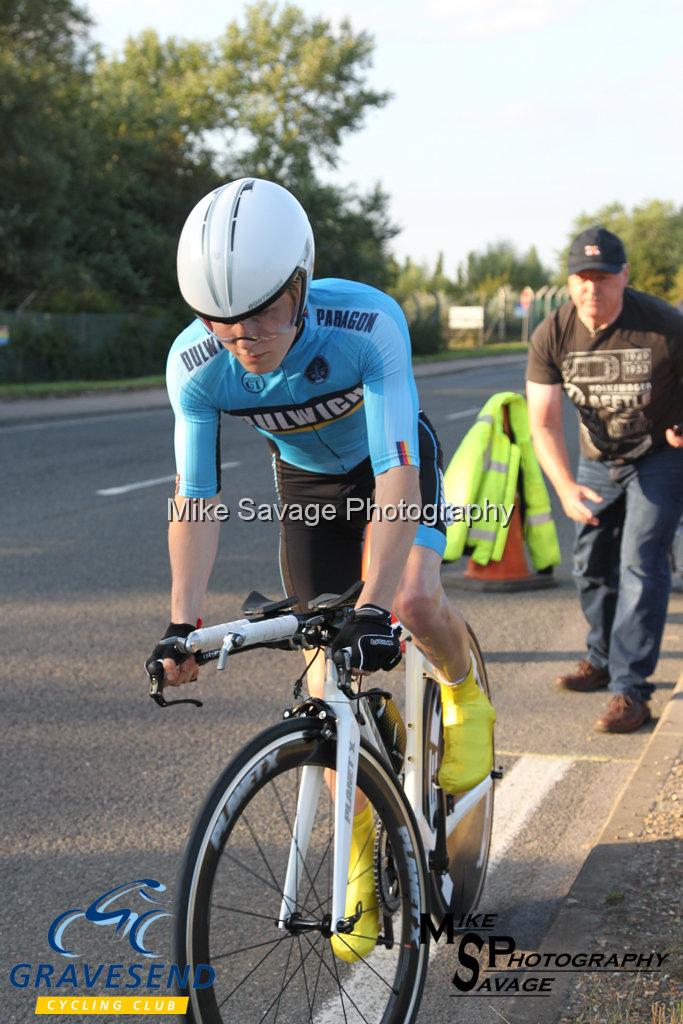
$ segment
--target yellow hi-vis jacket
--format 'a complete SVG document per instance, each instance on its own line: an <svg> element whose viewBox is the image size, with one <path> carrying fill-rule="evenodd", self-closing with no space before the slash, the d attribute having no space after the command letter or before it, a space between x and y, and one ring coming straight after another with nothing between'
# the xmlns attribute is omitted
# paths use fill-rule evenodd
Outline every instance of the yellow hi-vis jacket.
<svg viewBox="0 0 683 1024"><path fill-rule="evenodd" d="M520 482L523 500L523 530L526 544L534 570L539 571L560 563L561 555L555 524L552 520L550 498L531 442L525 397L515 392L502 392L492 396L482 409L475 423L457 449L444 475L445 500L454 508L456 519L447 529L447 544L443 559L450 562L462 556L465 546L471 547L471 558L481 566L502 559L509 526L504 525L502 511L512 509ZM504 430L503 407L508 409L511 438ZM489 516L477 520L477 516L488 508ZM477 506L470 515L463 513L468 506Z"/></svg>

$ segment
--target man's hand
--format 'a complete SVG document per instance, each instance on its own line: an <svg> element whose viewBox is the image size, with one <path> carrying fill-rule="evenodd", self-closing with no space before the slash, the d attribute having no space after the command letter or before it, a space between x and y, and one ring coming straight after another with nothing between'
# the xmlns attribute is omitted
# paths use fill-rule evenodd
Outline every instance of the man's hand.
<svg viewBox="0 0 683 1024"><path fill-rule="evenodd" d="M582 502L586 499L596 503L601 503L604 499L589 487L572 480L562 486L558 493L565 514L571 519L577 522L589 524L595 526L599 525L599 520L588 506Z"/></svg>
<svg viewBox="0 0 683 1024"><path fill-rule="evenodd" d="M378 606L368 604L355 609L351 617L342 628L332 646L332 655L345 648L351 648L351 668L368 673L382 669L387 671L396 666L401 658L400 644L397 633L392 626L390 613Z"/></svg>
<svg viewBox="0 0 683 1024"><path fill-rule="evenodd" d="M673 448L683 448L683 425L676 425L676 427L668 428L665 433L666 440ZM678 434L676 428L680 429L682 433Z"/></svg>
<svg viewBox="0 0 683 1024"><path fill-rule="evenodd" d="M162 662L164 673L164 685L177 686L197 680L199 668L193 655L175 650L168 644L161 642L171 637L177 636L185 638L197 627L188 623L175 623L171 622L161 640L154 648L146 664L154 660L158 660Z"/></svg>

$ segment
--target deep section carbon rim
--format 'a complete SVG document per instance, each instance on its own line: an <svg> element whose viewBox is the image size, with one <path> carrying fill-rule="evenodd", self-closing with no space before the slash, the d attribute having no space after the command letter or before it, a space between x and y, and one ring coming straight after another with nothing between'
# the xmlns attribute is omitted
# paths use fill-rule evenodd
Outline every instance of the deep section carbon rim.
<svg viewBox="0 0 683 1024"><path fill-rule="evenodd" d="M288 722L265 733L246 748L220 778L199 817L187 849L178 892L176 948L180 964L210 963L217 973L213 988L190 992L190 1019L199 1024L254 1024L265 1022L324 1024L407 1024L415 1019L427 966L427 946L419 944L420 914L427 911L427 888L422 856L412 815L397 789L389 769L368 750L362 749L357 783L372 803L375 825L369 847L374 851L375 834L382 832L384 849L389 848L395 899L381 907L379 944L353 965L334 956L325 922L331 910L333 855L333 804L326 784L322 785L309 846L299 873L295 911L305 927L279 926L283 887L292 840L302 768L307 765L329 768L334 764L334 742L321 738L320 726ZM380 868L373 852L374 869L379 876ZM355 930L362 935L362 916ZM349 878L355 877L352 861Z"/></svg>

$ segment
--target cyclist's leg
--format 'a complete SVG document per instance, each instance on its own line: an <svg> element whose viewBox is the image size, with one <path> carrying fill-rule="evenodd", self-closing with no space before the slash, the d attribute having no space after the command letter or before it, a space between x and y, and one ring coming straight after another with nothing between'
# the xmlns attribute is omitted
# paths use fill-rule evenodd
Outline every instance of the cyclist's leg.
<svg viewBox="0 0 683 1024"><path fill-rule="evenodd" d="M368 461L344 477L309 473L284 464L276 456L274 469L279 498L290 506L318 506L329 503L337 509L337 516L330 521L321 516L313 526L289 517L281 522L280 547L280 565L286 594L297 594L301 608L306 608L310 600L324 592L343 593L360 578L365 516L347 517L347 498L370 497L375 481ZM374 885L374 853L375 823L365 793L356 789L349 878L345 914L351 916L360 902L364 908L358 927L359 935L331 939L336 957L354 963L374 949L380 928ZM315 697L323 697L325 661L314 652L304 652L310 668L307 677L308 692ZM325 773L325 781L331 793L335 791L335 774L329 767Z"/></svg>
<svg viewBox="0 0 683 1024"><path fill-rule="evenodd" d="M438 440L427 418L420 413L420 481L424 513L396 597L394 609L399 618L413 634L418 645L433 665L441 685L445 749L438 780L445 790L454 793L466 791L484 779L492 767L493 753L492 736L495 713L486 695L477 683L474 661L471 657L467 627L457 608L448 601L440 581L440 567L445 544L445 523L443 518L442 455Z"/></svg>
<svg viewBox="0 0 683 1024"><path fill-rule="evenodd" d="M310 600L323 593L343 593L361 578L362 545L366 521L365 515L357 514L349 519L346 514L348 498L371 498L375 479L368 459L346 475L318 474L299 469L283 462L274 453L273 462L278 498L290 508L315 509L327 504L336 508L336 517L330 520L321 517L312 526L287 516L280 524L279 560L283 587L287 595L297 595L300 610L307 609ZM312 696L322 697L324 680L324 660L319 656L307 675L308 689ZM315 653L306 652L306 659L310 664Z"/></svg>

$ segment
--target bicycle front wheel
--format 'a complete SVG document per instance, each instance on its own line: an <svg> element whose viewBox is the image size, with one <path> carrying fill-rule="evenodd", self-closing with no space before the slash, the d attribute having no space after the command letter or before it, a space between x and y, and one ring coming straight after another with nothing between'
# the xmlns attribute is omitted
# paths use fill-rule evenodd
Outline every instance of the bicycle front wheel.
<svg viewBox="0 0 683 1024"><path fill-rule="evenodd" d="M387 764L365 745L359 755L358 786L373 805L375 886L380 925L379 941L373 951L352 965L335 957L329 935L333 872L334 806L327 786L322 784L309 841L298 869L295 916L307 922L306 930L290 927L282 906L302 772L305 767L332 768L335 762L335 737L323 736L323 724L313 719L294 719L264 732L243 750L220 777L199 816L187 846L177 895L176 960L193 975L198 964L210 964L217 974L211 988L185 990L191 1001L187 1019L198 1024L242 1024L275 1021L285 1024L324 1024L341 1021L351 1024L407 1024L415 1020L427 969L428 945L420 943L420 915L427 912L428 886L423 854L413 815Z"/></svg>

